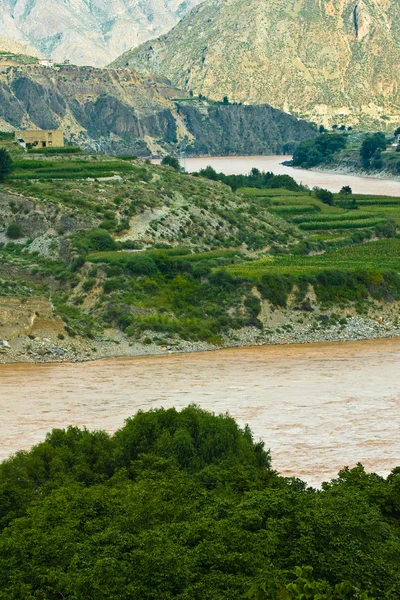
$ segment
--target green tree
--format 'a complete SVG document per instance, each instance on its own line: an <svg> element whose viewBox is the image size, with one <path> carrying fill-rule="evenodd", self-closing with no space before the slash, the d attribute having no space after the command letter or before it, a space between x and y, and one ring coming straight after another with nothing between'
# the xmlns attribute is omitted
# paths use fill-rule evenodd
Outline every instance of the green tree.
<svg viewBox="0 0 400 600"><path fill-rule="evenodd" d="M326 189L320 188L314 188L315 196L322 202L330 206L334 205L334 194L330 191Z"/></svg>
<svg viewBox="0 0 400 600"><path fill-rule="evenodd" d="M163 166L167 166L171 167L177 171L179 172L181 171L181 167L178 159L177 158L170 155L163 157L161 163Z"/></svg>
<svg viewBox="0 0 400 600"><path fill-rule="evenodd" d="M344 196L348 196L352 194L352 188L349 186L343 186L340 191L339 193Z"/></svg>
<svg viewBox="0 0 400 600"><path fill-rule="evenodd" d="M371 165L370 162L373 157L375 161L380 161L380 151L386 149L387 145L385 134L381 132L379 132L371 135L367 135L361 145L360 150L360 155L364 168L370 168Z"/></svg>
<svg viewBox="0 0 400 600"><path fill-rule="evenodd" d="M13 162L9 153L3 148L0 151L0 182L4 182L6 178L10 175L14 168Z"/></svg>

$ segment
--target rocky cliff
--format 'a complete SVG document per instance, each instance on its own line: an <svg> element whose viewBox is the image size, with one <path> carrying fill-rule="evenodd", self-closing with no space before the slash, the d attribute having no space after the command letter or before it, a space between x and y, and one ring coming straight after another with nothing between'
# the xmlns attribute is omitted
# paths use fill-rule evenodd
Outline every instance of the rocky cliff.
<svg viewBox="0 0 400 600"><path fill-rule="evenodd" d="M265 103L326 125L338 122L354 125L362 124L370 127L398 121L399 110L400 62L400 3L395 0L250 0L206 0L185 17L172 31L127 53L115 62L115 66L129 66L143 73L153 72L165 75L177 86L218 99L226 95L232 101L260 104Z"/></svg>
<svg viewBox="0 0 400 600"><path fill-rule="evenodd" d="M57 0L1 0L0 5L0 34L35 48L36 52L59 61L68 59L77 64L104 65L129 48L168 31L188 11L200 1L198 0L112 0L106 2L102 0L65 0L61 3Z"/></svg>
<svg viewBox="0 0 400 600"><path fill-rule="evenodd" d="M142 77L128 69L100 69L65 65L49 69L34 64L0 68L0 130L11 130L15 128L64 128L66 139L86 148L114 153L134 153L145 156L181 150L189 154L227 153L236 154L268 153L281 152L286 146L315 135L311 126L267 105L257 106L222 105L193 99L171 86L168 80L158 77Z"/></svg>

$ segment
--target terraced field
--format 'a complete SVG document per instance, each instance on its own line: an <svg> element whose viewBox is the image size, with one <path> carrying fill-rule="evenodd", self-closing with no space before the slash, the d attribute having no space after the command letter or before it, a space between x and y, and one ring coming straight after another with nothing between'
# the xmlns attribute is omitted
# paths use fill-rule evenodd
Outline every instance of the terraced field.
<svg viewBox="0 0 400 600"><path fill-rule="evenodd" d="M315 196L315 192L291 192L284 190L260 190L245 188L238 191L252 203L264 208L268 207L270 212L279 216L302 231L305 240L315 243L327 243L343 241L347 245L383 235L386 228L394 233L395 226L400 224L400 198L384 196L350 195L335 194L332 206L323 203ZM318 232L320 236L314 237L306 232Z"/></svg>

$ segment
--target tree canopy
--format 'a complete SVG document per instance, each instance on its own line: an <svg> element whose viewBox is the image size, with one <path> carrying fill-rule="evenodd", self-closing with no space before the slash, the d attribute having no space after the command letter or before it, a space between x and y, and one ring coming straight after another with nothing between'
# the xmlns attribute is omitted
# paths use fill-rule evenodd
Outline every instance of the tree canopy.
<svg viewBox="0 0 400 600"><path fill-rule="evenodd" d="M92 432L74 427L53 430L44 441L28 452L20 452L0 465L0 600L12 600L204 600L220 600L297 598L398 600L400 594L400 528L400 469L395 469L387 479L365 472L362 466L345 470L319 490L309 488L298 479L281 477L272 469L269 454L246 427L242 428L228 415L216 416L191 405L180 412L174 409L139 412L112 436L102 431Z"/></svg>
<svg viewBox="0 0 400 600"><path fill-rule="evenodd" d="M7 177L12 172L14 167L13 162L10 155L5 148L0 148L0 182L4 182Z"/></svg>
<svg viewBox="0 0 400 600"><path fill-rule="evenodd" d="M161 165L165 166L169 166L179 172L181 171L181 167L178 159L177 158L170 155L166 155L161 161Z"/></svg>
<svg viewBox="0 0 400 600"><path fill-rule="evenodd" d="M227 175L221 172L218 174L212 166L208 166L197 173L193 173L193 175L200 176L215 181L219 181L231 187L233 191L243 187L248 187L260 189L273 188L283 188L292 191L299 191L305 189L300 185L289 175L275 175L271 172L261 171L254 167L248 175Z"/></svg>
<svg viewBox="0 0 400 600"><path fill-rule="evenodd" d="M343 133L322 133L314 139L301 142L294 151L292 162L293 166L297 166L305 168L311 168L319 164L329 163L330 160L333 154L345 148L347 143L347 134Z"/></svg>

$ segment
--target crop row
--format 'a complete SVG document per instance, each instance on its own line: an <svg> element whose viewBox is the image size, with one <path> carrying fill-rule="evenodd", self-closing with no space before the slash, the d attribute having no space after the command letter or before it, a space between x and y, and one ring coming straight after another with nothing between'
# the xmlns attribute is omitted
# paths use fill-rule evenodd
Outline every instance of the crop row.
<svg viewBox="0 0 400 600"><path fill-rule="evenodd" d="M327 213L311 216L309 215L293 217L291 220L295 223L316 222L327 223L338 222L342 222L371 219L377 218L375 214L363 212L352 211L350 215L348 212L344 213L335 213L331 214Z"/></svg>
<svg viewBox="0 0 400 600"><path fill-rule="evenodd" d="M281 215L301 215L305 213L311 213L318 212L318 208L314 205L310 204L306 205L294 204L286 204L288 205L272 206L270 207L270 211L276 214ZM305 220L307 220L311 217L305 217Z"/></svg>
<svg viewBox="0 0 400 600"><path fill-rule="evenodd" d="M323 222L310 222L310 221L299 224L299 228L306 231L318 231L334 229L354 229L367 228L374 227L386 221L385 219L375 218L369 218L371 219L359 220L350 220Z"/></svg>

